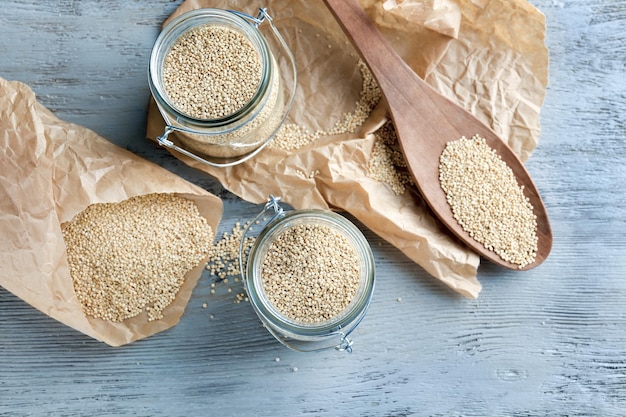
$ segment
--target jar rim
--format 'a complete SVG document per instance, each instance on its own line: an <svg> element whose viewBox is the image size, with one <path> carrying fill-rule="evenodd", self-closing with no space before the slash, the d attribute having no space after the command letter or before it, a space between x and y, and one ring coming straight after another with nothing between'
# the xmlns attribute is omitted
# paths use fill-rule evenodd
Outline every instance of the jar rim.
<svg viewBox="0 0 626 417"><path fill-rule="evenodd" d="M248 261L243 272L250 301L261 318L276 330L286 336L301 340L332 334L341 330L348 333L359 323L367 310L373 294L375 277L375 269L372 251L364 235L355 225L343 216L328 210L309 209L291 211L266 226L257 237L248 255ZM313 323L300 322L289 318L282 314L274 307L265 294L261 280L262 263L268 248L276 237L289 228L299 224L322 224L330 227L337 231L347 238L358 255L360 266L360 282L356 293L346 308L336 316L321 322Z"/></svg>
<svg viewBox="0 0 626 417"><path fill-rule="evenodd" d="M259 112L262 107L258 103L266 97L272 75L271 55L265 39L259 30L254 25L239 14L229 10L214 8L200 8L183 13L175 18L165 26L157 38L153 47L150 58L148 72L149 85L154 99L178 120L190 125L219 127L231 125L232 123L249 116L251 112ZM191 30L208 24L223 25L240 31L249 39L259 54L261 62L261 77L256 92L244 106L235 112L215 119L204 119L196 118L181 111L171 102L163 84L161 74L164 60L171 47L179 37Z"/></svg>

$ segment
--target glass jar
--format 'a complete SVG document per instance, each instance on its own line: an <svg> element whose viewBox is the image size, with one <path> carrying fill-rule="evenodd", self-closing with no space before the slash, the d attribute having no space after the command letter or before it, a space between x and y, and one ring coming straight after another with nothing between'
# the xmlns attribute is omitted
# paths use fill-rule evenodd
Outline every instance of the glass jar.
<svg viewBox="0 0 626 417"><path fill-rule="evenodd" d="M311 351L332 348L342 351L352 352L352 341L348 337L364 317L370 304L373 293L375 280L375 267L372 251L365 237L357 227L343 216L327 210L294 210L286 213L278 203L280 199L271 196L263 210L250 224L256 224L261 217L273 212L273 215L256 238L249 252L245 253L244 243L249 230L249 225L244 231L240 249L240 267L246 291L252 306L264 325L275 338L289 348L299 351ZM309 323L295 320L280 312L272 303L264 288L262 277L264 261L270 247L279 235L297 225L312 225L325 226L337 232L346 239L354 250L358 259L359 269L359 282L356 292L347 306L338 314L323 321Z"/></svg>
<svg viewBox="0 0 626 417"><path fill-rule="evenodd" d="M295 61L291 52L265 9L261 9L257 17L234 11L210 8L202 8L185 13L172 20L162 31L155 42L151 55L149 67L149 88L166 125L164 133L156 139L158 143L210 166L231 166L242 162L254 156L269 143L284 121L292 105L296 86L296 74ZM163 71L166 56L178 39L189 31L204 26L223 27L240 33L247 39L258 54L261 67L260 79L256 91L245 105L234 113L213 119L199 119L182 112L168 96L165 86ZM261 32L260 26L263 21L268 21L269 30Z"/></svg>

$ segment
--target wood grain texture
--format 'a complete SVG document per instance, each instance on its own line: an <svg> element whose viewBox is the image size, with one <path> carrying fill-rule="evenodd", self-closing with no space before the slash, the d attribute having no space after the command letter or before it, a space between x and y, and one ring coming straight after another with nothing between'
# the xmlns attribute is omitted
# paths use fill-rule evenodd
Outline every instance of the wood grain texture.
<svg viewBox="0 0 626 417"><path fill-rule="evenodd" d="M371 70L385 98L408 168L422 196L434 213L449 230L478 254L496 264L514 270L526 270L540 265L549 255L552 245L551 227L543 201L529 173L510 147L491 129L463 108L441 95L420 78L401 58L378 30L356 0L325 0L324 2L334 15ZM496 152L513 172L519 185L524 187L525 195L529 200L537 220L537 248L535 260L522 267L506 260L473 238L456 220L439 181L439 159L447 144L462 137L470 138L475 135L484 138L488 146Z"/></svg>
<svg viewBox="0 0 626 417"><path fill-rule="evenodd" d="M626 197L623 191L626 180L626 0L531 0L546 15L551 64L548 92L542 112L542 138L527 167L543 197L552 221L554 244L550 257L541 266L521 274L486 263L478 271L484 289L477 300L468 300L452 293L393 248L363 228L376 257L377 286L370 311L354 335L354 354L327 352L300 354L283 348L260 325L249 304L233 302L238 283L218 287L217 294L210 295L210 276L202 278L179 325L166 332L122 348L109 348L41 314L6 291L0 288L0 416L182 416L225 415L284 416L306 415L325 416L622 416L626 407ZM161 23L180 3L167 0L139 1L112 0L4 1L0 21L0 76L31 84L41 101L61 118L87 126L103 136L221 196L226 202L221 232L230 230L236 221L250 219L259 208L238 200L205 174L190 169L144 138L149 93L146 82L148 57Z"/></svg>

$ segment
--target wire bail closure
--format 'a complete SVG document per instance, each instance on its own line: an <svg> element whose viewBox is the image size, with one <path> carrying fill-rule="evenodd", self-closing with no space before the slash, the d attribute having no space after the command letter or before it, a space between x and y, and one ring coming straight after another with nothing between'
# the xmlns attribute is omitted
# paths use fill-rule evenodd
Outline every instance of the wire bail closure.
<svg viewBox="0 0 626 417"><path fill-rule="evenodd" d="M251 226L257 222L260 218L268 212L273 211L274 213L270 220L266 223L269 224L276 220L276 219L284 217L284 210L279 203L282 197L277 197L270 195L263 209L244 229L240 243L239 254L239 265L241 274L245 279L244 260L244 255L247 259L247 254L244 254L246 237Z"/></svg>
<svg viewBox="0 0 626 417"><path fill-rule="evenodd" d="M271 17L267 11L267 8L259 8L259 12L257 16L258 17L254 17L242 12L234 10L228 10L228 11L237 15L245 19L252 21L257 28L264 20L273 21L272 17Z"/></svg>

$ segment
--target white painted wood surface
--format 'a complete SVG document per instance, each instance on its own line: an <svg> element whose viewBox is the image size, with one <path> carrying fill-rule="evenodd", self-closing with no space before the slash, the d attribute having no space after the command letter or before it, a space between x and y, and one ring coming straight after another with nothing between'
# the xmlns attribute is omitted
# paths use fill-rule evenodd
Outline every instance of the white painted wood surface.
<svg viewBox="0 0 626 417"><path fill-rule="evenodd" d="M542 114L542 137L538 148L527 165L546 201L554 232L554 249L549 259L539 268L519 274L484 263L478 273L484 289L478 300L465 299L439 284L392 247L365 229L374 249L378 271L376 292L370 311L354 335L356 349L351 356L332 351L304 354L285 349L262 328L248 303L234 304L234 294L219 286L217 295L209 295L209 277L201 280L180 323L171 330L122 348L110 348L54 321L0 287L0 416L169 416L236 415L273 416L396 416L419 415L446 416L611 416L626 415L626 149L626 0L531 0L547 17L551 80ZM144 139L148 89L145 75L149 53L162 21L177 7L180 1L68 0L2 0L0 18L0 77L29 83L41 101L61 118L87 126L103 136L221 196L226 201L222 231L229 231L236 221L250 219L258 208L237 199L207 175L194 171Z"/></svg>

